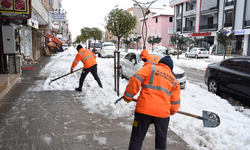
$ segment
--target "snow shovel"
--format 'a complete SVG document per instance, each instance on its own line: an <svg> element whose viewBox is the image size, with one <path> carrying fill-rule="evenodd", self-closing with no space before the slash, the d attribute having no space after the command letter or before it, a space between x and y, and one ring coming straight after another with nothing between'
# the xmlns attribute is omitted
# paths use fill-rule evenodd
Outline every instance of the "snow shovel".
<svg viewBox="0 0 250 150"><path fill-rule="evenodd" d="M218 115L212 112L207 111L203 110L203 114L201 118L201 116L199 116L185 112L181 111L178 111L176 112L187 116L193 117L198 119L203 120L203 126L206 127L215 127L219 126L220 122L220 119Z"/></svg>
<svg viewBox="0 0 250 150"><path fill-rule="evenodd" d="M80 68L76 70L71 73L69 73L54 79L49 82L49 86L50 84L50 83L59 79L66 76L75 72L83 69L84 68Z"/></svg>
<svg viewBox="0 0 250 150"><path fill-rule="evenodd" d="M180 114L196 118L202 120L203 120L203 126L206 127L215 127L219 126L220 122L220 119L218 115L212 112L206 111L203 110L203 114L202 118L201 116L199 116L185 112L181 111L177 111L177 113L181 113ZM124 98L124 96L120 97L120 98L116 100L114 104L117 104L120 100ZM137 102L136 98L135 100L134 98L133 101Z"/></svg>

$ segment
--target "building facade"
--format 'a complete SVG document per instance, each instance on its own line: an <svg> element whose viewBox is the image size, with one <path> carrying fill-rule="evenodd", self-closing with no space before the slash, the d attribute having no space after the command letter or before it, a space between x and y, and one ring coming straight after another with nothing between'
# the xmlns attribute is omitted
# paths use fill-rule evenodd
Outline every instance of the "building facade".
<svg viewBox="0 0 250 150"><path fill-rule="evenodd" d="M160 43L156 43L152 48L152 45L147 42L146 41L145 45L148 50L152 50L154 46L163 46L167 48L170 48L175 46L170 42L170 38L173 34L174 16L174 9L171 8L166 6L162 6L164 7L151 7L147 13L146 21L147 29L147 40L148 36L151 36L156 35L161 37L162 38ZM143 27L143 22L144 18L142 18L140 19L141 23L141 31ZM143 47L143 42L141 38L141 43L140 47ZM144 30L144 36L146 35L145 31L145 27Z"/></svg>
<svg viewBox="0 0 250 150"><path fill-rule="evenodd" d="M250 46L249 42L250 38L250 16L246 14L250 14L250 0L170 0L170 7L174 7L174 32L178 32L188 39L189 37L195 38L194 46L203 47L209 50L213 54L224 54L224 48L221 44L217 42L217 37L216 32L220 29L230 29L234 30L235 38L231 42L230 46L232 47L231 54L247 56L250 56ZM186 46L190 45L187 41Z"/></svg>

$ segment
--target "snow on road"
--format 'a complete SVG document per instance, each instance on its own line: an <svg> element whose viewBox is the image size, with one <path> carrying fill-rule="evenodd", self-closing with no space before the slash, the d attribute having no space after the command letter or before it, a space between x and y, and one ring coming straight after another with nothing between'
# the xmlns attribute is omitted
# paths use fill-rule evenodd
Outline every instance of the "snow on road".
<svg viewBox="0 0 250 150"><path fill-rule="evenodd" d="M220 118L221 124L215 128L205 128L202 121L194 118L178 114L171 116L170 123L170 128L182 138L192 147L198 150L209 150L213 149L222 150L250 150L250 110L242 107L237 108L241 111L236 111L235 107L230 105L227 100L221 98L194 84L187 82L187 85L185 89L181 91L181 106L179 110L202 116L202 110L210 111L216 113ZM129 119L133 116L135 105L136 104L132 102L128 104L126 102L122 101L115 105L114 102L119 98L114 90L114 59L109 59L97 58L98 66L98 74L104 87L103 89L100 88L90 73L88 74L83 85L83 93L78 94L79 98L84 96L84 98L89 100L87 103L83 101L85 107L91 111L89 112L101 114L114 119L120 117L125 117ZM81 71L76 72L72 74L53 82L49 86L49 82L53 79L68 73L70 72L70 68L77 52L72 46L68 50L51 57L51 61L40 71L40 76L46 76L48 77L45 83L39 81L28 90L39 91L66 91L74 91L74 88L77 87ZM211 63L217 62L223 58L219 56L212 56L208 59L185 59L183 55L181 55L178 61L174 55L172 58L175 64L181 67L182 66L201 70L205 70L206 66ZM120 97L122 95L128 82L126 79L120 79ZM95 137L100 144L105 144L106 137ZM75 70L83 66L79 63ZM124 54L127 53L123 51L120 53ZM85 137L79 137L80 140Z"/></svg>

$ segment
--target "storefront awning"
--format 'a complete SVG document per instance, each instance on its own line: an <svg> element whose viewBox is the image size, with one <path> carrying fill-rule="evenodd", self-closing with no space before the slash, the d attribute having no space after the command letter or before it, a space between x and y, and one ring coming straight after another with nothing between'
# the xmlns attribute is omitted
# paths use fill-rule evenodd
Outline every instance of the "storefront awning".
<svg viewBox="0 0 250 150"><path fill-rule="evenodd" d="M58 39L56 37L52 36L47 33L46 36L47 36L52 39L52 40L60 45L63 43Z"/></svg>

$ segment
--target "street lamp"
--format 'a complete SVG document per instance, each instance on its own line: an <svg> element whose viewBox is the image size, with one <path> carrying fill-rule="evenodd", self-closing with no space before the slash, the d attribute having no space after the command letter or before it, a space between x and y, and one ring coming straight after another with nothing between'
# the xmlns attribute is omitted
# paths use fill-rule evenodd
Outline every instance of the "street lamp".
<svg viewBox="0 0 250 150"><path fill-rule="evenodd" d="M137 2L137 5L141 8L143 15L144 18L142 28L142 33L143 45L143 49L146 49L146 45L145 42L146 44L147 32L146 17L146 14L149 8L153 3L157 1L158 0L155 0L151 2L146 2L146 3L135 1L137 0L131 0L134 1L136 4ZM143 5L148 4L149 4L145 12L144 13L145 7L144 10L140 4L145 4ZM145 35L144 37L144 31L143 33L144 28L144 26L146 30Z"/></svg>

